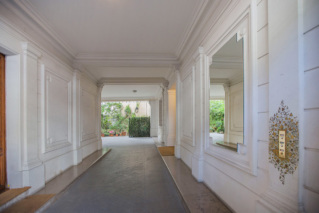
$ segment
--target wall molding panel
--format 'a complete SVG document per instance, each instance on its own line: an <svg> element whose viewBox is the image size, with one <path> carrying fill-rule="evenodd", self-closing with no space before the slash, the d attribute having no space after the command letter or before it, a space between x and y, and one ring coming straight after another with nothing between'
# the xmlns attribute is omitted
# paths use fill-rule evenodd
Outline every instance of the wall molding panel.
<svg viewBox="0 0 319 213"><path fill-rule="evenodd" d="M195 82L195 68L191 66L191 71L187 72L189 73L183 77L181 81L181 99L182 103L181 114L181 120L182 120L181 124L182 128L181 127L182 132L181 137L181 143L186 143L190 145L191 146L195 146L195 123L194 125L195 117L195 92L194 88Z"/></svg>
<svg viewBox="0 0 319 213"><path fill-rule="evenodd" d="M58 73L51 70L42 65L42 78L41 80L43 85L42 89L45 90L41 93L46 95L42 96L42 101L44 101L44 126L43 139L44 144L42 148L42 153L45 153L59 149L72 145L72 76L64 75L59 75ZM56 114L57 111L61 113Z"/></svg>

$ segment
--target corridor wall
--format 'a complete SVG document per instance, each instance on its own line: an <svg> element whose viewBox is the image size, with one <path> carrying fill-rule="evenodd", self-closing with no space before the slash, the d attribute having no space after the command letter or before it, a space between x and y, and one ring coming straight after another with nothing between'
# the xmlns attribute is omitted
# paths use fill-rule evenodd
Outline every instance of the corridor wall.
<svg viewBox="0 0 319 213"><path fill-rule="evenodd" d="M196 29L191 34L181 52L182 64L180 68L182 86L181 91L181 158L191 169L193 175L198 181L202 181L210 188L232 209L236 212L296 212L300 211L315 212L319 210L318 199L318 185L315 180L319 177L319 172L314 164L318 161L317 133L314 129L318 126L316 96L318 89L314 82L317 76L318 40L318 1L303 1L240 0L236 1L220 1L208 2L205 9L205 14L196 25ZM235 33L244 37L244 42L248 45L246 55L246 64L249 76L245 80L247 84L243 91L248 91L244 108L249 109L244 115L245 129L250 131L244 133L244 143L237 152L214 146L209 144L209 121L208 117L209 83L209 67L212 61L211 56ZM271 142L269 132L271 132L270 120L282 105L282 101L294 118L300 122L296 131L298 144L297 149L299 154L292 159L296 166L290 173L284 173L282 169L272 163L270 147ZM246 20L247 25L241 25Z"/></svg>
<svg viewBox="0 0 319 213"><path fill-rule="evenodd" d="M74 68L69 57L62 55L57 46L47 37L37 31L37 26L30 23L25 23L14 14L10 13L5 6L0 6L0 51L6 55L6 88L7 164L7 180L9 188L16 188L26 186L31 186L30 193L34 193L43 187L45 183L72 166L78 164L87 156L100 148L101 140L98 129L98 93L96 82L86 75L84 70ZM23 30L18 26L24 26Z"/></svg>

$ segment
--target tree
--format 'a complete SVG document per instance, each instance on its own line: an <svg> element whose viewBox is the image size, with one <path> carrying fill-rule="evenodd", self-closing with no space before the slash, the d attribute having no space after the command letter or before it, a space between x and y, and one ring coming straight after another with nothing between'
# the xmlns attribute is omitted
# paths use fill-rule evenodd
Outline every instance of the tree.
<svg viewBox="0 0 319 213"><path fill-rule="evenodd" d="M129 118L133 117L137 116L136 115L131 109L129 105L125 106L124 113L122 113L123 109L123 107L122 103L109 102L105 102L101 104L101 129L103 133L108 133L109 130L113 130L117 133L120 133L124 131L128 132L129 124Z"/></svg>
<svg viewBox="0 0 319 213"><path fill-rule="evenodd" d="M104 103L102 103L101 106L101 131L105 134L107 130L108 129L109 129L111 124L109 115L106 112L107 105Z"/></svg>
<svg viewBox="0 0 319 213"><path fill-rule="evenodd" d="M125 111L124 109L126 117L131 117L132 112L130 107L128 104L125 108Z"/></svg>
<svg viewBox="0 0 319 213"><path fill-rule="evenodd" d="M222 100L211 100L210 103L210 131L215 132L224 132L224 101Z"/></svg>

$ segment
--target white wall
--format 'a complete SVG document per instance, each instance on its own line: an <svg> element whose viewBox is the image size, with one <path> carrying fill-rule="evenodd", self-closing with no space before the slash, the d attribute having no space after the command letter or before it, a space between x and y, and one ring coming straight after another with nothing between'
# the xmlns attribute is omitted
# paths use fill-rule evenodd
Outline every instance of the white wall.
<svg viewBox="0 0 319 213"><path fill-rule="evenodd" d="M28 34L21 34L21 29L0 21L0 49L6 56L6 88L7 154L7 169L8 185L12 188L31 186L30 192L33 193L40 189L50 180L73 165L80 163L82 159L98 149L101 142L98 126L98 99L99 95L96 84L80 71L72 68L71 63L67 63L68 58L60 59L61 55L55 55L48 49L42 47L41 42L37 43L37 37L33 37ZM1 7L1 19L6 15L5 8Z"/></svg>
<svg viewBox="0 0 319 213"><path fill-rule="evenodd" d="M319 176L319 169L318 165L319 159L319 133L318 129L319 123L319 86L318 82L319 78L319 13L319 2L315 0L302 1L303 5L303 26L300 33L302 38L303 45L303 53L301 53L304 58L304 65L302 75L302 86L305 88L302 92L304 104L300 112L304 114L303 126L304 130L302 137L304 143L301 148L304 148L304 170L301 175L304 175L304 179L301 184L301 188L303 195L303 200L306 212L319 212L319 186L318 182Z"/></svg>
<svg viewBox="0 0 319 213"><path fill-rule="evenodd" d="M181 102L180 106L181 110L181 117L180 121L181 131L180 135L181 135L180 155L182 160L191 168L192 162L192 154L195 150L194 145L195 147L194 134L195 134L194 129L195 104L194 97L194 71L193 67L181 72Z"/></svg>
<svg viewBox="0 0 319 213"><path fill-rule="evenodd" d="M158 136L159 120L159 100L151 100L150 102L149 100L151 110L150 123L150 136L152 137L156 137Z"/></svg>
<svg viewBox="0 0 319 213"><path fill-rule="evenodd" d="M175 146L176 140L176 90L168 90L168 122L167 120L168 126L168 133L166 146Z"/></svg>
<svg viewBox="0 0 319 213"><path fill-rule="evenodd" d="M216 11L224 11L221 16L216 12L205 16L191 36L188 43L182 52L181 79L181 148L180 152L181 158L192 170L192 174L197 180L202 181L209 187L231 208L236 212L294 212L301 211L314 212L318 211L318 186L317 181L319 173L316 165L319 161L317 137L318 115L317 111L318 105L317 83L318 77L318 19L318 1L288 1L259 0L253 1L221 1L219 5L210 4L211 10L215 7ZM209 66L211 62L210 58L236 31L244 36L244 43L248 46L245 53L249 60L245 62L245 70L250 70L245 75L245 84L244 88L245 98L245 121L244 144L238 153L222 149L209 144L208 131L208 119L204 116L208 114L209 86ZM284 185L279 179L279 173L273 164L269 163L269 119L278 109L282 99L300 122L299 131L300 135L299 164L293 174L287 174ZM245 20L246 16L248 21L248 25L240 25L240 20ZM192 120L194 114L196 119Z"/></svg>

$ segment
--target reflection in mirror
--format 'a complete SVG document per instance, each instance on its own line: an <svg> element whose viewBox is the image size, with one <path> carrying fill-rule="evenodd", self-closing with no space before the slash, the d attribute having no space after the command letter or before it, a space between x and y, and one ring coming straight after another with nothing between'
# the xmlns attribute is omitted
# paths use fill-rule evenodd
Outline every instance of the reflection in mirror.
<svg viewBox="0 0 319 213"><path fill-rule="evenodd" d="M210 68L210 143L232 150L237 151L237 144L243 143L243 133L244 123L243 119L244 107L244 80L243 47L243 39L237 40L237 35L235 35L218 51L213 55L212 64Z"/></svg>

